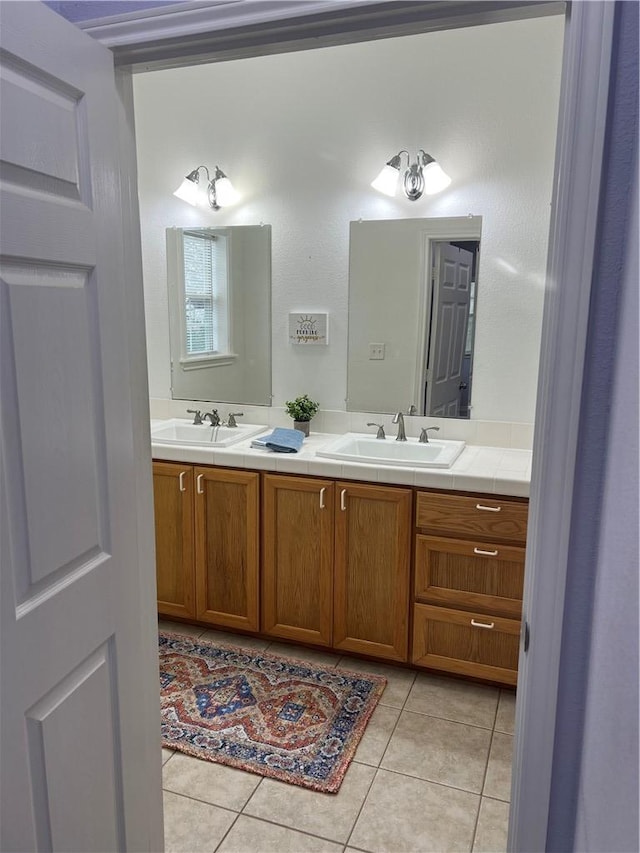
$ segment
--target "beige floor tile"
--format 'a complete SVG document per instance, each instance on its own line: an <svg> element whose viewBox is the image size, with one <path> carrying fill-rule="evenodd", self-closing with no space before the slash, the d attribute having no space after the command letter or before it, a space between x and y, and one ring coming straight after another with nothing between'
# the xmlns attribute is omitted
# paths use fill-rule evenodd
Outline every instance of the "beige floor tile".
<svg viewBox="0 0 640 853"><path fill-rule="evenodd" d="M419 673L403 708L406 710L491 729L494 724L499 693L499 689L455 679Z"/></svg>
<svg viewBox="0 0 640 853"><path fill-rule="evenodd" d="M513 734L515 725L515 709L516 697L515 693L511 691L501 690L495 725L495 730L501 732L509 734Z"/></svg>
<svg viewBox="0 0 640 853"><path fill-rule="evenodd" d="M494 731L491 747L484 786L483 795L489 797L508 802L510 801L511 787L512 761L513 736Z"/></svg>
<svg viewBox="0 0 640 853"><path fill-rule="evenodd" d="M177 752L173 758L163 769L163 788L166 790L240 812L261 780L261 776Z"/></svg>
<svg viewBox="0 0 640 853"><path fill-rule="evenodd" d="M379 704L374 711L368 723L361 741L356 751L354 758L358 762L378 767L383 756L400 714L399 709Z"/></svg>
<svg viewBox="0 0 640 853"><path fill-rule="evenodd" d="M191 637L199 637L202 633L204 629L200 626L160 619L158 623L158 630L181 634Z"/></svg>
<svg viewBox="0 0 640 853"><path fill-rule="evenodd" d="M267 651L274 654L287 656L321 666L331 667L335 667L339 660L339 656L331 653L296 646L285 643L278 643L272 643L267 647Z"/></svg>
<svg viewBox="0 0 640 853"><path fill-rule="evenodd" d="M213 643L218 642L258 651L264 651L268 645L268 641L252 636L248 636L210 629L206 629L201 636L202 639Z"/></svg>
<svg viewBox="0 0 640 853"><path fill-rule="evenodd" d="M212 853L238 815L233 812L168 792L164 792L165 853Z"/></svg>
<svg viewBox="0 0 640 853"><path fill-rule="evenodd" d="M507 845L509 814L509 803L482 797L473 848L473 853L506 853Z"/></svg>
<svg viewBox="0 0 640 853"><path fill-rule="evenodd" d="M166 749L167 748L162 748L162 763L163 765L176 753L172 750Z"/></svg>
<svg viewBox="0 0 640 853"><path fill-rule="evenodd" d="M387 684L380 700L380 704L398 708L402 708L414 682L416 675L414 671L343 656L338 663L338 668L349 670L356 672L382 675L387 678Z"/></svg>
<svg viewBox="0 0 640 853"><path fill-rule="evenodd" d="M342 853L342 845L260 820L241 815L218 849L216 853Z"/></svg>
<svg viewBox="0 0 640 853"><path fill-rule="evenodd" d="M449 851L469 851L471 847L479 800L477 795L421 780L379 770L349 841L350 846L376 853L442 853Z"/></svg>
<svg viewBox="0 0 640 853"><path fill-rule="evenodd" d="M492 732L484 729L415 713L403 711L381 763L381 767L476 793L481 793Z"/></svg>
<svg viewBox="0 0 640 853"><path fill-rule="evenodd" d="M337 794L318 793L311 790L270 779L264 779L244 809L244 813L339 842L346 843L375 773L375 768L354 762L350 766Z"/></svg>

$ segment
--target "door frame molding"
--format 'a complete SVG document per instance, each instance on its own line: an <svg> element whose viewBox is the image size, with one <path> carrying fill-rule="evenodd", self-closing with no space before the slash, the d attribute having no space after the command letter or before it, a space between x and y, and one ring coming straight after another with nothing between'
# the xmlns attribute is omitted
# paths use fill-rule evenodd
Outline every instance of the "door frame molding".
<svg viewBox="0 0 640 853"><path fill-rule="evenodd" d="M526 654L521 645L509 840L509 851L545 850L549 810L569 539L576 474L576 456L588 315L594 259L616 4L599 0L573 3L567 9L554 186L543 321L525 582L524 617L530 626L531 644ZM129 23L87 22L81 27L114 51L116 64L128 66L128 73L213 61L294 50L565 12L565 3L469 2L418 3L386 3L381 0L321 0L309 4L240 0L231 7L198 3L184 4L182 21L173 8L173 22L166 12L147 13L144 26ZM144 340L144 323L140 316L143 275L135 251L129 294L139 343ZM138 227L136 198L129 197L124 212L124 227ZM129 156L123 166L123 181L135 183L135 159ZM195 9L201 13L198 33L185 24L187 14ZM128 128L135 127L130 98L123 106ZM291 38L282 35L288 26Z"/></svg>

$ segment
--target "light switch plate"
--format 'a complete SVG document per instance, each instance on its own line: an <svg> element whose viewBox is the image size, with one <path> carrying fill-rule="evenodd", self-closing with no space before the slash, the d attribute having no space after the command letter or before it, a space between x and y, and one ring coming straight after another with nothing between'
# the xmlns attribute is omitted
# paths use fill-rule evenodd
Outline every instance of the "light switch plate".
<svg viewBox="0 0 640 853"><path fill-rule="evenodd" d="M369 343L369 360L383 360L385 357L385 343Z"/></svg>

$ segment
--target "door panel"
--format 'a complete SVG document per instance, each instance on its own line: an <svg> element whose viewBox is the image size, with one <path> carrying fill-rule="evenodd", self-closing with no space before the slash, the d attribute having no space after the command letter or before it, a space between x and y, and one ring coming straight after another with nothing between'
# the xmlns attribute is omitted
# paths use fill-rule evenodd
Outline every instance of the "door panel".
<svg viewBox="0 0 640 853"><path fill-rule="evenodd" d="M195 476L198 487L196 495L196 535L197 619L215 624L255 631L259 629L258 587L259 521L259 475L255 473L196 468Z"/></svg>
<svg viewBox="0 0 640 853"><path fill-rule="evenodd" d="M194 472L192 466L161 462L153 462L156 554L156 568L158 611L163 615L194 618L196 614L195 600L194 551L194 522L193 499Z"/></svg>
<svg viewBox="0 0 640 853"><path fill-rule="evenodd" d="M411 516L412 492L408 489L382 488L343 482L336 485L340 498L336 510L334 630L334 647L404 661L408 658L408 625Z"/></svg>
<svg viewBox="0 0 640 853"><path fill-rule="evenodd" d="M263 631L272 635L316 644L331 645L332 634L333 558L333 524L334 486L330 481L269 475L265 475L263 503L263 579L262 584L263 606Z"/></svg>
<svg viewBox="0 0 640 853"><path fill-rule="evenodd" d="M112 54L40 3L0 3L2 130L0 138L0 204L2 209L0 275L1 488L0 662L2 705L0 725L1 850L65 849L70 850L161 849L159 718L152 612L145 602L154 598L152 565L139 566L139 553L149 553L138 537L154 535L142 525L134 441L132 395L145 392L130 377L141 373L129 350L119 185L117 105Z"/></svg>

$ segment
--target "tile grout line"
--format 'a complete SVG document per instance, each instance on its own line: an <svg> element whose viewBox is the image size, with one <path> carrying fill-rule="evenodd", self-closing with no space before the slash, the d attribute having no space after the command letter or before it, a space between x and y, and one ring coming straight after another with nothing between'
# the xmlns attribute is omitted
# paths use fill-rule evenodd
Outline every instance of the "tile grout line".
<svg viewBox="0 0 640 853"><path fill-rule="evenodd" d="M399 710L398 716L389 737L381 756L370 784L354 822L346 842L345 849L349 846L354 831L366 803L371 790L381 768L381 764L397 727L407 700L411 692L415 680L414 676L402 706Z"/></svg>
<svg viewBox="0 0 640 853"><path fill-rule="evenodd" d="M236 824L238 820L242 813L237 813L235 818L221 839L212 852L212 853L216 853L224 842Z"/></svg>
<svg viewBox="0 0 640 853"><path fill-rule="evenodd" d="M478 805L472 841L471 850L472 851L476 840L478 829L479 819L482 802L488 769L495 730L495 729L502 690L499 690L493 724L485 766Z"/></svg>

